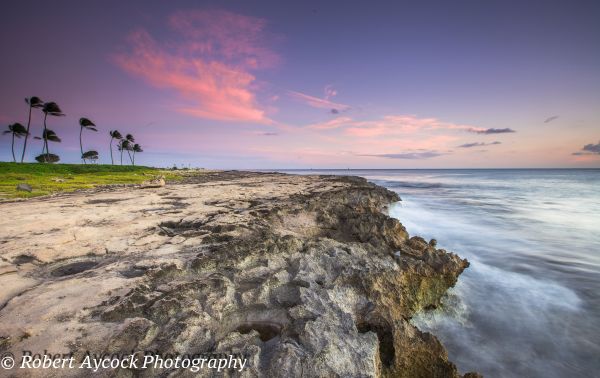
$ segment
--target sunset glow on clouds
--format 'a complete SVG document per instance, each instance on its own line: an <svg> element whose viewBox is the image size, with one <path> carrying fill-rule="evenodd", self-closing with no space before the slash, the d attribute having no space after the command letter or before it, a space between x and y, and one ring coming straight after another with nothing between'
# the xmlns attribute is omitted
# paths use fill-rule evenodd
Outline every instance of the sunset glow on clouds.
<svg viewBox="0 0 600 378"><path fill-rule="evenodd" d="M174 162L218 168L354 167L358 168L489 167L527 167L598 166L600 155L595 151L600 134L600 116L596 109L600 99L600 82L589 79L599 77L600 55L591 46L598 46L598 25L581 12L567 31L554 32L561 15L574 10L568 7L542 20L532 29L531 23L513 19L510 7L506 8L506 20L482 5L481 14L462 17L470 12L456 12L458 19L450 20L442 9L390 3L366 12L363 6L332 2L320 5L272 3L224 3L203 7L182 4L145 2L143 7L125 7L118 12L100 4L85 6L66 2L44 12L15 3L1 29L12 38L3 41L12 58L2 62L4 79L0 102L0 117L5 123L26 121L22 98L33 95L59 103L68 116L50 121L64 142L54 148L63 154L63 161L77 161L78 141L72 131L82 115L98 123L100 132L88 136L88 144L99 151L104 163L107 131L114 128L135 134L145 148L139 159L142 164L170 165ZM59 42L27 48L31 34ZM557 37L573 42L557 59L555 42ZM538 19L537 9L525 7L523 20ZM26 27L12 22L30 15L38 21ZM1 139L3 158L7 158L7 138ZM490 31L481 28L478 19L484 20ZM39 127L39 114L34 114L33 123ZM398 22L398 14L406 15L403 22ZM38 64L43 55L43 70Z"/></svg>
<svg viewBox="0 0 600 378"><path fill-rule="evenodd" d="M333 101L339 92L330 84L323 86L323 97L313 96L290 89L283 91L291 100L309 107L325 110L336 117L318 123L295 126L276 124L257 100L261 88L252 72L261 69L272 68L280 62L279 56L268 47L264 39L267 21L223 11L195 11L191 12L178 12L170 16L168 24L181 38L174 41L157 41L145 30L137 30L128 37L128 51L115 55L114 61L127 72L159 88L172 89L178 92L184 104L174 109L196 117L220 121L233 121L275 125L284 131L252 131L251 136L271 136L310 137L315 146L320 142L349 151L356 145L363 145L354 152L348 152L353 156L393 158L402 159L425 159L445 155L434 148L447 148L457 137L438 133L471 132L485 134L487 129L473 126L445 122L435 118L410 115L387 115L375 120L361 120L338 114L350 110L352 106ZM326 156L331 153L324 149L303 147L293 149L298 154ZM335 142L331 144L332 136L323 136L320 132L335 133ZM370 153L381 149L394 151L380 154ZM280 94L274 94L274 101L279 101ZM398 154L398 148L406 151ZM290 153L288 148L282 155Z"/></svg>
<svg viewBox="0 0 600 378"><path fill-rule="evenodd" d="M144 79L154 86L176 90L185 102L176 109L194 116L223 121L241 121L257 123L272 123L257 101L254 86L256 78L251 72L258 69L271 67L278 62L278 56L263 45L262 35L265 24L264 20L244 16L224 11L175 12L169 19L169 25L178 32L177 39L158 42L146 30L139 30L132 33L128 39L130 50L126 52L115 55L114 60L122 68L133 75Z"/></svg>
<svg viewBox="0 0 600 378"><path fill-rule="evenodd" d="M288 91L289 95L293 98L308 105L316 108L327 109L332 110L335 115L340 111L349 110L350 106L334 102L329 100L329 98L333 97L333 93L337 93L332 89L327 87L328 91L326 90L325 98L320 98L312 96L302 93L294 91Z"/></svg>

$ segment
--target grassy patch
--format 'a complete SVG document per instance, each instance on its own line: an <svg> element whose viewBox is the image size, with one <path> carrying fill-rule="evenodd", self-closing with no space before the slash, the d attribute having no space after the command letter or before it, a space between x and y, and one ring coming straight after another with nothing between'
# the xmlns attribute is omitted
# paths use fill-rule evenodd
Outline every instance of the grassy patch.
<svg viewBox="0 0 600 378"><path fill-rule="evenodd" d="M51 164L29 163L24 164L0 162L0 199L15 198L26 198L95 187L100 185L119 184L137 184L161 175L168 181L182 180L182 175L177 171L163 170L155 168L139 166L119 166L90 164L86 165L76 164ZM32 188L32 193L15 190L19 183L28 183Z"/></svg>

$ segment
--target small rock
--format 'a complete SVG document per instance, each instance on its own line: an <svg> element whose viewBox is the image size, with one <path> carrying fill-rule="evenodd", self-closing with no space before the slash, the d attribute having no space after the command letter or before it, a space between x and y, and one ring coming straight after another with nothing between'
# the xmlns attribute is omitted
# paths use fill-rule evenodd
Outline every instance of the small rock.
<svg viewBox="0 0 600 378"><path fill-rule="evenodd" d="M29 184L25 183L21 183L17 185L16 190L19 191L23 191L32 192L32 188Z"/></svg>
<svg viewBox="0 0 600 378"><path fill-rule="evenodd" d="M61 178L53 178L52 180L53 182L62 183L66 181L67 180L65 180Z"/></svg>
<svg viewBox="0 0 600 378"><path fill-rule="evenodd" d="M429 246L435 248L437 245L437 240L435 239L431 239L429 243Z"/></svg>
<svg viewBox="0 0 600 378"><path fill-rule="evenodd" d="M159 188L165 186L165 181L163 177L159 177L159 178L151 180L146 181L141 184L141 188Z"/></svg>

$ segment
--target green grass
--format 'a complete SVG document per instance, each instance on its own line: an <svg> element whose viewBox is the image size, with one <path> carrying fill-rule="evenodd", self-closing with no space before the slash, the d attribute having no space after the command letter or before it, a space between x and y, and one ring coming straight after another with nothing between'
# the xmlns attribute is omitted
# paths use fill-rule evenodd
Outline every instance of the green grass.
<svg viewBox="0 0 600 378"><path fill-rule="evenodd" d="M16 163L0 162L0 199L19 198L27 198L41 196L59 192L65 192L96 187L101 185L118 184L138 184L144 181L163 175L167 181L174 181L181 180L183 176L177 171L165 170L149 167L138 166L102 165L90 164L86 165L80 164L51 164L29 163L20 164ZM19 183L28 183L32 188L32 193L15 190Z"/></svg>

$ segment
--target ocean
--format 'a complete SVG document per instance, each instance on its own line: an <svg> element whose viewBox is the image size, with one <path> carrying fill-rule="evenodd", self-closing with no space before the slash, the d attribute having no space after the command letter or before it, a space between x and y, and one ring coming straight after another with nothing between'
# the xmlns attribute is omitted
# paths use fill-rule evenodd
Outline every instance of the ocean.
<svg viewBox="0 0 600 378"><path fill-rule="evenodd" d="M437 239L438 247L454 252L470 261L471 265L460 277L456 286L449 291L440 308L423 313L411 320L420 329L435 334L446 348L450 358L462 372L477 371L488 377L600 377L600 170L582 169L491 169L487 170L335 170L285 171L300 174L337 174L362 176L399 194L403 200L391 206L390 215L400 220L411 235Z"/></svg>

